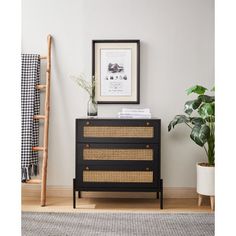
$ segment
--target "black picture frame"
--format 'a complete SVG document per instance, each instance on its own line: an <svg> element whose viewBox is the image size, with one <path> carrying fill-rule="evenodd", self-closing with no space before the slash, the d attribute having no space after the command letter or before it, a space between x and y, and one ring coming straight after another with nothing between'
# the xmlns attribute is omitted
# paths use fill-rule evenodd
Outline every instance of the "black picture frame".
<svg viewBox="0 0 236 236"><path fill-rule="evenodd" d="M95 81L95 96L98 104L140 104L140 40L135 39L127 40L129 39L121 40L122 39L117 40L111 39L113 40L92 40L92 74ZM105 55L112 55L114 60L116 52L122 59L122 50L124 53L124 55L128 55L128 66L127 70L130 76L121 76L122 72L116 70L113 68L121 68L125 71L124 66L120 66L119 63L109 63L109 65L105 67L101 67L104 63L102 56L101 57L102 51L107 51ZM113 69L112 73L119 75L120 81L111 81L101 82L101 76L103 69L109 67L110 64ZM102 91L104 91L107 86L107 83L110 87L106 90L112 93L117 93L122 92L128 87L129 92L125 91L130 94L125 96L116 94L112 95L103 96ZM112 76L106 76L107 81L114 77ZM129 86L125 87L125 82L129 82ZM102 85L106 83L106 87ZM112 50L114 54L111 54ZM122 85L124 89L122 91ZM123 60L125 61L125 56ZM122 78L124 79L122 83ZM124 81L126 77L126 81ZM118 88L117 90L116 85ZM112 89L109 88L112 87Z"/></svg>

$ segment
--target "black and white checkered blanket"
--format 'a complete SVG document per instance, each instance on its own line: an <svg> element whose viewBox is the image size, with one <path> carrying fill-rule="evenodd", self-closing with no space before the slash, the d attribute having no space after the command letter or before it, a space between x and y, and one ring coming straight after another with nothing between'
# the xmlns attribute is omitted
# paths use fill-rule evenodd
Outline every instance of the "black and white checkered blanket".
<svg viewBox="0 0 236 236"><path fill-rule="evenodd" d="M22 54L21 82L21 114L22 118L21 133L21 157L22 179L22 183L30 179L32 175L38 175L38 151L32 151L32 146L39 146L39 121L34 119L33 120L33 116L39 114L40 104L39 90L35 87L40 83L40 56L32 54Z"/></svg>

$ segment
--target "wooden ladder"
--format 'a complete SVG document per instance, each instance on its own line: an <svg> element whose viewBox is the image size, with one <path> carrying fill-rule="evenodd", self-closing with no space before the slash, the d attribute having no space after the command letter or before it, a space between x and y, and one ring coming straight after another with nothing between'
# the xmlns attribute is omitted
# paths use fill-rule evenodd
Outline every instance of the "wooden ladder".
<svg viewBox="0 0 236 236"><path fill-rule="evenodd" d="M43 146L33 147L32 148L33 151L42 151L43 153L42 166L42 178L40 179L32 179L26 182L28 184L41 184L41 206L45 206L46 204L46 189L47 173L48 151L48 140L49 122L50 100L50 89L51 67L51 43L52 39L51 35L47 35L47 43L48 49L47 56L41 56L40 58L41 60L45 60L47 61L46 72L46 84L41 84L36 86L36 89L43 90L45 89L45 97L44 110L45 114L43 115L36 115L32 118L37 119L39 119L44 121L44 129L43 142Z"/></svg>

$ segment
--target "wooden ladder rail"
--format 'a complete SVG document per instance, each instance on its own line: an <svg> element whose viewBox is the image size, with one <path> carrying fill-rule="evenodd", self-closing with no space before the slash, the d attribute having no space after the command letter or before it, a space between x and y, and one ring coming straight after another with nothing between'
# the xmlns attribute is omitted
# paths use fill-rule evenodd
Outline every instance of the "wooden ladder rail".
<svg viewBox="0 0 236 236"><path fill-rule="evenodd" d="M33 152L34 151L42 151L43 153L42 166L42 179L34 179L27 181L27 183L32 184L41 184L41 205L42 207L46 205L46 194L47 174L48 153L48 143L49 123L50 102L50 90L51 70L51 46L52 36L48 34L47 39L47 43L48 49L47 56L41 56L40 59L42 60L46 59L47 60L46 73L46 84L41 84L36 86L36 89L45 89L45 97L44 110L45 114L43 115L36 115L32 118L37 119L43 119L44 121L44 129L43 142L43 146L41 147L32 147Z"/></svg>
<svg viewBox="0 0 236 236"><path fill-rule="evenodd" d="M41 193L41 206L45 206L46 204L46 189L47 173L48 153L48 141L49 125L49 121L50 101L50 89L51 69L51 39L52 39L51 35L48 35L47 39L48 47L47 58L46 77L46 88L44 109L45 111L44 130L43 147L44 147L43 151L42 170L42 174Z"/></svg>

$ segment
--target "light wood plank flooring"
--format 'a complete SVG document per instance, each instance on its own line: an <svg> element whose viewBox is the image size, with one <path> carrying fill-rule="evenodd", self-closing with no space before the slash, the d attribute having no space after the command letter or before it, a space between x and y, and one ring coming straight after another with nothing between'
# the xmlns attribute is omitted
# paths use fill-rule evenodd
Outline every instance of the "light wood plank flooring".
<svg viewBox="0 0 236 236"><path fill-rule="evenodd" d="M164 199L164 209L160 211L159 204L159 200L153 199L113 199L85 198L77 199L77 208L73 210L72 203L72 198L68 197L53 197L47 198L47 202L45 207L40 207L40 199L30 197L26 197L22 199L22 211L51 212L110 212L116 212L120 211L127 212L160 212L164 213L169 212L212 212L210 208L210 202L209 198L203 198L202 206L198 207L197 199Z"/></svg>

